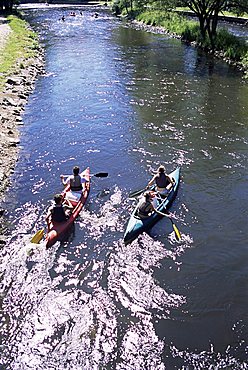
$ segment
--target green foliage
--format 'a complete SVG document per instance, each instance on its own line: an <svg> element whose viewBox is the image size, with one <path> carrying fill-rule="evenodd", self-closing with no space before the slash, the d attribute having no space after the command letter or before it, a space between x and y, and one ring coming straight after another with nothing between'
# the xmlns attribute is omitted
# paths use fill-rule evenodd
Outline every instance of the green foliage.
<svg viewBox="0 0 248 370"><path fill-rule="evenodd" d="M227 1L229 0L226 0L227 4L227 7L235 13L236 15L241 16L248 12L248 4L247 0L233 0L230 2Z"/></svg>
<svg viewBox="0 0 248 370"><path fill-rule="evenodd" d="M134 8L139 11L143 11L145 8L150 6L150 4L149 0L134 0Z"/></svg>
<svg viewBox="0 0 248 370"><path fill-rule="evenodd" d="M225 57L232 59L230 60L238 61L242 60L248 51L248 46L245 41L228 32L228 31L224 29L220 29L217 34L216 41L216 49L221 51L223 52Z"/></svg>
<svg viewBox="0 0 248 370"><path fill-rule="evenodd" d="M240 15L245 14L248 10L248 4L247 0L217 0L219 1L213 0L207 0L209 1L201 0L176 0L176 6L185 7L197 9L201 8L206 10L213 9L213 13L218 8L219 12L226 11L231 11L236 15Z"/></svg>
<svg viewBox="0 0 248 370"><path fill-rule="evenodd" d="M22 61L35 55L37 50L39 47L37 35L32 31L28 28L27 23L23 20L13 15L7 17L12 32L10 34L6 43L5 47L2 51L0 57L0 90L2 90L5 81L7 76L11 74L19 64L20 69L24 63Z"/></svg>
<svg viewBox="0 0 248 370"><path fill-rule="evenodd" d="M112 10L116 15L125 14L129 14L131 12L132 8L132 1L130 0L115 0L112 6Z"/></svg>
<svg viewBox="0 0 248 370"><path fill-rule="evenodd" d="M124 8L123 9L122 3L124 2L120 1L115 1L112 5L112 12L116 15L118 16L119 15L122 13Z"/></svg>
<svg viewBox="0 0 248 370"><path fill-rule="evenodd" d="M248 80L248 50L245 55L243 57L241 61L242 64L244 68L245 72L245 76Z"/></svg>
<svg viewBox="0 0 248 370"><path fill-rule="evenodd" d="M202 43L202 39L199 25L194 22L192 22L190 23L185 25L185 28L182 33L182 39L191 42L195 41L199 43L200 44Z"/></svg>
<svg viewBox="0 0 248 370"><path fill-rule="evenodd" d="M150 9L151 10L156 10L169 11L173 9L174 9L175 5L175 0L157 0L155 1L151 0L146 3L146 7Z"/></svg>
<svg viewBox="0 0 248 370"><path fill-rule="evenodd" d="M149 25L158 26L160 26L170 31L171 32L181 36L183 31L185 30L187 24L191 24L191 21L186 20L186 18L182 17L176 13L163 11L154 10L154 11L149 10L138 14L137 18L138 20L143 22Z"/></svg>

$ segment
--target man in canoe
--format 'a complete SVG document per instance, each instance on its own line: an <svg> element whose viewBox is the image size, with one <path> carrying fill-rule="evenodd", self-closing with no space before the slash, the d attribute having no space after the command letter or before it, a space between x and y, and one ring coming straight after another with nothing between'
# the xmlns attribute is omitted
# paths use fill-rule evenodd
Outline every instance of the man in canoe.
<svg viewBox="0 0 248 370"><path fill-rule="evenodd" d="M154 203L155 193L151 191L146 191L141 198L138 205L137 215L142 219L144 219L150 216L153 211L155 210Z"/></svg>
<svg viewBox="0 0 248 370"><path fill-rule="evenodd" d="M70 215L70 211L69 207L63 204L63 198L61 194L56 194L54 197L54 205L51 206L48 210L48 212L46 218L47 223L49 224L50 220L53 222L57 223L64 222L68 219Z"/></svg>
<svg viewBox="0 0 248 370"><path fill-rule="evenodd" d="M63 175L60 176L63 185L65 186L69 184L70 184L70 190L66 195L66 199L74 201L78 201L80 199L82 191L84 190L84 185L88 180L84 178L84 177L80 175L80 169L78 166L74 166L76 167L73 167L73 175L67 176L67 178L65 181L65 176Z"/></svg>
<svg viewBox="0 0 248 370"><path fill-rule="evenodd" d="M156 185L156 190L161 196L166 197L166 196L174 184L172 179L165 173L165 167L161 165L158 168L157 172L149 182L147 188L151 186L151 185L155 183Z"/></svg>

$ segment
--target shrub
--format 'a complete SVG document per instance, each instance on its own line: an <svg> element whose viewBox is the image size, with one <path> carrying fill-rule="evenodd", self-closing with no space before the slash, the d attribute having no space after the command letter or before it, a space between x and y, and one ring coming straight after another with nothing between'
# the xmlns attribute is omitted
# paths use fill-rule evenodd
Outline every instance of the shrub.
<svg viewBox="0 0 248 370"><path fill-rule="evenodd" d="M202 40L200 32L200 28L198 24L186 24L185 28L182 33L182 38L185 40L190 41L188 42L196 41L200 43Z"/></svg>
<svg viewBox="0 0 248 370"><path fill-rule="evenodd" d="M241 39L232 34L230 34L227 30L223 29L220 29L217 34L216 41L216 49L221 51L223 52L225 57L229 58L236 61L239 61L244 57L248 50L248 47L244 40Z"/></svg>
<svg viewBox="0 0 248 370"><path fill-rule="evenodd" d="M248 50L241 60L241 62L244 68L245 73L245 77L248 78Z"/></svg>

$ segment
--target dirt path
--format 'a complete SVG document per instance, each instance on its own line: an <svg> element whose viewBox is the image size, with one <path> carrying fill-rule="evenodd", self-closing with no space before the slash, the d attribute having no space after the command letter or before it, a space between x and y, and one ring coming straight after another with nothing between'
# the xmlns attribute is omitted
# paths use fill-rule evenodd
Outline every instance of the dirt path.
<svg viewBox="0 0 248 370"><path fill-rule="evenodd" d="M4 47L6 43L8 37L11 31L11 29L8 24L6 18L0 16L0 49L1 51ZM0 56L1 58L1 53Z"/></svg>

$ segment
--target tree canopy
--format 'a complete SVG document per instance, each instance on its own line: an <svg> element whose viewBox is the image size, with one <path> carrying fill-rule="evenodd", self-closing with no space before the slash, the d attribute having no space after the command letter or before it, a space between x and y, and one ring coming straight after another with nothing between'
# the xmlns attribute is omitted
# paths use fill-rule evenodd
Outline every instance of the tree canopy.
<svg viewBox="0 0 248 370"><path fill-rule="evenodd" d="M3 10L6 12L8 12L12 11L13 7L13 0L0 0L0 11L4 11Z"/></svg>
<svg viewBox="0 0 248 370"><path fill-rule="evenodd" d="M246 0L229 0L231 1L227 2L227 10L231 10L232 11L238 15L243 15L243 14L248 12L248 1Z"/></svg>
<svg viewBox="0 0 248 370"><path fill-rule="evenodd" d="M208 34L212 48L214 48L217 28L218 21L218 17L220 13L227 10L232 11L239 15L243 14L244 12L248 11L248 0L180 0L180 5L187 7L195 13L198 18L200 26L201 35L204 40Z"/></svg>

